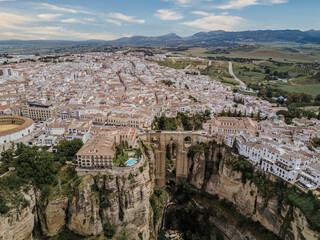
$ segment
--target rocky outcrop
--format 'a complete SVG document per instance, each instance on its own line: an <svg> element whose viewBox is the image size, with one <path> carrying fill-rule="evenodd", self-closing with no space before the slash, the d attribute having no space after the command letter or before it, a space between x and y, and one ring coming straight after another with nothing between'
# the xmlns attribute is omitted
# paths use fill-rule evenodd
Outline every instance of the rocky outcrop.
<svg viewBox="0 0 320 240"><path fill-rule="evenodd" d="M45 210L45 223L42 229L43 229L44 234L48 236L53 236L57 234L66 224L66 211L68 207L68 198L65 196L61 196L63 197L58 197L54 199L49 200L47 206Z"/></svg>
<svg viewBox="0 0 320 240"><path fill-rule="evenodd" d="M7 213L0 216L0 240L32 239L32 232L36 224L37 234L48 236L56 236L63 228L67 228L73 232L85 236L103 234L103 226L107 223L112 225L115 229L114 239L125 231L128 238L133 239L155 239L157 235L156 229L153 226L153 212L150 203L150 197L152 196L154 187L154 156L150 147L144 146L147 152L144 164L139 168L130 172L126 172L94 176L88 175L78 178L74 178L63 183L60 189L56 186L50 188L46 187L45 191L38 190L36 195L33 189L26 193L21 190L28 205L19 208L14 207Z"/></svg>
<svg viewBox="0 0 320 240"><path fill-rule="evenodd" d="M227 223L223 221L217 217L210 217L209 220L211 224L212 224L220 230L226 237L225 239L234 240L244 239L249 240L256 240L256 239L250 232L246 232L244 233L240 231L237 228L237 226L230 224Z"/></svg>
<svg viewBox="0 0 320 240"><path fill-rule="evenodd" d="M129 173L124 173L103 175L99 175L95 177L88 175L82 178L81 183L75 187L75 196L69 205L68 210L68 219L67 227L72 231L78 234L86 236L102 233L104 224L109 223L114 226L118 234L124 227L129 238L138 239L143 236L143 239L150 239L150 232L149 223L152 216L152 211L149 200L153 190L154 184L150 175L151 172L147 159L143 167ZM63 213L64 212L65 202L52 201L48 206L46 210L48 210L49 216L56 214L60 217L62 222L65 220ZM48 229L53 229L49 232L53 233L62 227L53 222L49 223L47 218ZM55 207L61 210L55 211L49 211L50 206Z"/></svg>
<svg viewBox="0 0 320 240"><path fill-rule="evenodd" d="M23 191L15 194L21 194L24 203L17 207L12 207L6 214L0 215L0 240L27 240L32 239L32 232L34 228L35 211L36 199L34 190L31 188L28 192Z"/></svg>
<svg viewBox="0 0 320 240"><path fill-rule="evenodd" d="M142 239L150 239L150 231L149 226L151 209L149 200L153 190L153 183L150 179L149 172L149 166L145 165L142 171L138 170L127 175L120 175L116 176L112 175L106 176L104 181L104 185L99 189L108 193L109 193L108 198L109 204L104 208L102 208L101 215L104 222L108 221L117 226L124 225L128 232L130 232L130 236L134 239L139 239L138 234L144 238ZM99 181L100 183L102 177L101 176Z"/></svg>
<svg viewBox="0 0 320 240"><path fill-rule="evenodd" d="M82 180L80 184L75 190L75 196L72 201L69 208L69 221L67 225L70 230L78 234L86 236L90 235L94 235L98 234L102 232L102 222L99 214L100 206L99 197L97 193L92 190L92 186L95 184L94 179L91 175L86 175Z"/></svg>
<svg viewBox="0 0 320 240"><path fill-rule="evenodd" d="M200 190L204 191L213 195L218 195L220 199L225 199L233 203L241 214L246 217L250 218L254 221L260 222L262 226L279 236L288 239L307 239L316 240L320 239L320 233L312 231L307 221L300 209L294 208L293 216L290 215L290 206L282 203L280 207L277 198L272 198L267 200L260 195L257 186L252 182L247 180L245 184L241 181L242 175L240 172L233 171L231 167L221 161L218 168L215 168L209 179L205 179L206 173L206 160L208 161L203 154L197 154L190 162L190 175L189 177L190 183ZM217 162L216 152L209 161ZM224 158L226 155L225 150L221 150L224 152ZM287 220L289 224L286 227Z"/></svg>
<svg viewBox="0 0 320 240"><path fill-rule="evenodd" d="M308 224L306 219L302 212L298 208L294 208L293 211L293 220L291 223L292 235L294 240L306 239L307 240L319 240L320 238L320 234L317 232L313 231L309 228L309 224ZM285 238L288 239L290 238Z"/></svg>

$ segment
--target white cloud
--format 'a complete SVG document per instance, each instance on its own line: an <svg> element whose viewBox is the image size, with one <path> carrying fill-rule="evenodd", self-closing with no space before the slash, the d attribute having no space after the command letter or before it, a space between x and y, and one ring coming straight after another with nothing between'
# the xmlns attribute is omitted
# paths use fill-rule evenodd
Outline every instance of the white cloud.
<svg viewBox="0 0 320 240"><path fill-rule="evenodd" d="M214 0L164 0L162 1L169 2L173 2L173 3L182 7L191 7L193 5L199 4L205 2L211 2Z"/></svg>
<svg viewBox="0 0 320 240"><path fill-rule="evenodd" d="M71 8L60 7L58 6L46 3L41 3L41 7L46 9L56 11L62 12L75 13L73 14L79 13L83 13L90 14L89 12L85 11L78 10Z"/></svg>
<svg viewBox="0 0 320 240"><path fill-rule="evenodd" d="M37 16L40 20L45 21L50 21L54 20L59 17L63 15L61 14L38 14Z"/></svg>
<svg viewBox="0 0 320 240"><path fill-rule="evenodd" d="M173 10L167 9L159 9L155 15L154 13L154 15L162 20L178 20L184 18L181 14Z"/></svg>
<svg viewBox="0 0 320 240"><path fill-rule="evenodd" d="M76 32L65 28L61 26L36 26L39 22L39 18L50 19L48 16L39 16L35 17L21 14L17 14L2 12L0 12L0 29L3 31L0 31L0 39L23 39L27 40L34 39L58 39L65 38L70 39L74 38L81 39L90 39L113 40L119 38L119 36L114 35L106 33L98 33ZM75 20L69 20L66 22L71 22Z"/></svg>
<svg viewBox="0 0 320 240"><path fill-rule="evenodd" d="M242 22L244 21L244 19L240 17L236 16L231 16L223 14L221 15L217 15L212 13L208 13L201 11L195 11L191 13L197 15L203 16L193 21L185 22L180 23L191 27L193 27L209 31L216 30L220 30L231 31Z"/></svg>
<svg viewBox="0 0 320 240"><path fill-rule="evenodd" d="M68 18L60 20L60 22L65 23L72 23L70 24L74 23L87 24L91 24L91 25L96 23L96 20L93 18L75 19L77 18Z"/></svg>
<svg viewBox="0 0 320 240"><path fill-rule="evenodd" d="M172 2L178 5L187 6L195 1L196 0L163 0L167 2Z"/></svg>
<svg viewBox="0 0 320 240"><path fill-rule="evenodd" d="M118 26L121 26L122 24L122 23L116 20L110 19L106 19L106 22L114 24Z"/></svg>
<svg viewBox="0 0 320 240"><path fill-rule="evenodd" d="M84 18L84 21L91 22L95 22L97 21L93 18Z"/></svg>
<svg viewBox="0 0 320 240"><path fill-rule="evenodd" d="M116 13L111 13L108 15L109 17L118 19L124 21L128 22L132 22L142 24L146 23L144 19L137 19L136 17L132 16L128 16L121 13L118 13L114 12Z"/></svg>
<svg viewBox="0 0 320 240"><path fill-rule="evenodd" d="M209 13L202 11L193 11L192 13L197 15L208 16L209 14Z"/></svg>
<svg viewBox="0 0 320 240"><path fill-rule="evenodd" d="M30 16L23 15L4 12L0 12L0 28L3 29L17 29L18 27L17 25L31 24L30 23L38 21L38 19L34 17Z"/></svg>
<svg viewBox="0 0 320 240"><path fill-rule="evenodd" d="M62 19L61 22L66 23L83 23L83 21L79 19L71 18L67 18L69 19Z"/></svg>
<svg viewBox="0 0 320 240"><path fill-rule="evenodd" d="M288 2L288 0L229 0L228 4L217 6L214 8L225 9L241 9L249 6L258 5L265 5L282 4Z"/></svg>

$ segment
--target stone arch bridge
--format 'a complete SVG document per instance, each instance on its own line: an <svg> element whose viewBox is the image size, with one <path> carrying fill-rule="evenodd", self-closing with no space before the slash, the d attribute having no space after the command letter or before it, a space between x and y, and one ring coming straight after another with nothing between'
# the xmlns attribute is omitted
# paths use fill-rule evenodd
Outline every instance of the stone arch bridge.
<svg viewBox="0 0 320 240"><path fill-rule="evenodd" d="M199 132L183 131L179 132L173 131L150 131L139 137L140 138L155 146L155 174L156 184L161 187L164 187L166 184L166 148L168 144L175 143L176 155L176 181L187 178L189 168L189 164L187 154L190 147L199 143L204 142L208 142L216 139L211 136L203 132Z"/></svg>

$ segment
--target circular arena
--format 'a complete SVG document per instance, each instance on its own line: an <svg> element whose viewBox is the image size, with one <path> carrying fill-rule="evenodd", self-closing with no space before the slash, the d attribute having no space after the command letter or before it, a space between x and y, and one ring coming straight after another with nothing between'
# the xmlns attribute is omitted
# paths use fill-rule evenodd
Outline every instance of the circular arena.
<svg viewBox="0 0 320 240"><path fill-rule="evenodd" d="M3 144L13 141L17 140L28 135L29 134L33 131L34 123L31 119L15 115L7 115L3 116L0 116L0 145Z"/></svg>

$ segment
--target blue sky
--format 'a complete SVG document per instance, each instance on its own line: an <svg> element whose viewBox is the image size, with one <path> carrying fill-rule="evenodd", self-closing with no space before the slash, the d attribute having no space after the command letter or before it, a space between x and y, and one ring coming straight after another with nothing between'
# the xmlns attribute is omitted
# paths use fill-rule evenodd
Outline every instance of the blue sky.
<svg viewBox="0 0 320 240"><path fill-rule="evenodd" d="M234 31L266 29L298 29L303 30L320 29L319 21L320 0L46 0L0 0L0 39L44 39L78 40L95 39L111 40L122 37L135 35L156 36L174 32L181 36L188 36L201 31L221 30Z"/></svg>

